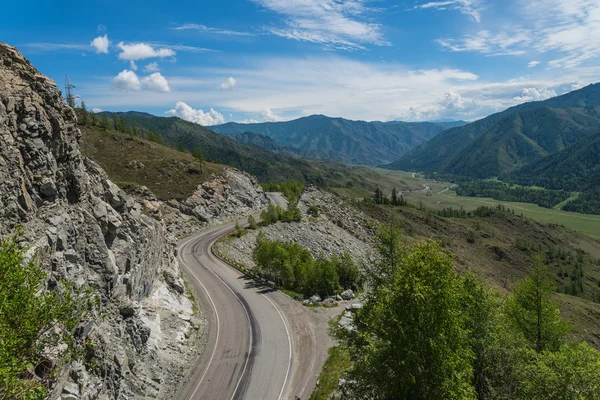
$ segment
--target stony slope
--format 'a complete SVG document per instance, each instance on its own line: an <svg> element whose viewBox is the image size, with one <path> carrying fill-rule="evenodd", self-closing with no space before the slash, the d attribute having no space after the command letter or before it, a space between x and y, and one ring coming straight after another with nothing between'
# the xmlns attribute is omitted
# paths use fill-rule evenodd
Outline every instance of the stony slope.
<svg viewBox="0 0 600 400"><path fill-rule="evenodd" d="M313 115L291 121L258 123L249 124L229 123L212 127L215 132L232 135L238 135L247 132L257 133L268 136L281 145L302 151L306 156L319 159L334 159L355 164L376 165L391 162L404 154L411 149L435 136L450 126L454 126L458 123L434 123L424 122L410 123L397 121L385 123L379 122L354 121L341 118L333 118L321 115Z"/></svg>
<svg viewBox="0 0 600 400"><path fill-rule="evenodd" d="M192 305L187 298L179 273L174 238L168 234L162 221L159 204L145 198L129 196L112 183L97 164L81 155L78 142L81 138L73 110L64 105L60 92L55 83L41 74L13 47L0 43L0 235L12 234L17 225L24 227L23 244L37 251L41 265L47 269L49 286L60 278L90 285L101 295L102 304L96 313L104 317L87 323L81 332L94 344L87 355L87 363L72 363L63 369L53 395L72 399L152 397L171 398L174 384L194 357L193 338L198 337L200 322L192 314Z"/></svg>

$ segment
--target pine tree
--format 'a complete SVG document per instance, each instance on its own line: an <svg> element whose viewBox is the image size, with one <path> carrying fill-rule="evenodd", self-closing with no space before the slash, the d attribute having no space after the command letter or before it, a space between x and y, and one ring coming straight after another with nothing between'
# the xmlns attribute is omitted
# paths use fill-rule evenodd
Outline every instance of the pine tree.
<svg viewBox="0 0 600 400"><path fill-rule="evenodd" d="M89 118L88 113L85 102L82 99L80 109L81 107L82 120L82 124L85 126L87 126L89 121L88 120Z"/></svg>
<svg viewBox="0 0 600 400"><path fill-rule="evenodd" d="M395 187L392 189L391 196L391 205L393 206L397 206L399 205L398 200L396 188Z"/></svg>
<svg viewBox="0 0 600 400"><path fill-rule="evenodd" d="M103 113L105 114L102 114L101 126L104 131L107 131L110 127L110 123L107 114Z"/></svg>

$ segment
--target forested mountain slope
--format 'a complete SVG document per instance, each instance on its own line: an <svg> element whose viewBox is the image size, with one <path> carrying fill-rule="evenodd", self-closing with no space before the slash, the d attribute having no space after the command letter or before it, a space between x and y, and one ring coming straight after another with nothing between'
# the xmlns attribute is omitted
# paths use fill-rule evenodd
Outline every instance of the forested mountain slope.
<svg viewBox="0 0 600 400"><path fill-rule="evenodd" d="M302 151L304 155L319 159L332 159L359 164L373 165L391 162L416 146L434 137L447 128L461 124L461 121L443 122L436 123L422 122L411 123L398 121L384 122L376 122L354 121L341 118L332 118L321 115L315 115L285 122L272 122L248 124L232 123L211 127L214 131L225 134L238 134L246 132L253 132L268 136L282 145Z"/></svg>
<svg viewBox="0 0 600 400"><path fill-rule="evenodd" d="M579 90L549 100L522 104L462 127L450 129L416 148L389 166L394 169L433 171L480 178L492 177L509 173L529 163L558 152L576 143L583 138L600 131L600 84L594 84Z"/></svg>

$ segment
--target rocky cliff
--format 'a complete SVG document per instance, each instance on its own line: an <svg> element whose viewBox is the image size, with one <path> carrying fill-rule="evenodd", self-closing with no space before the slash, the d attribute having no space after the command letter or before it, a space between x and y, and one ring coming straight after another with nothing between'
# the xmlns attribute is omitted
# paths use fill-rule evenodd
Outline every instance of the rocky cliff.
<svg viewBox="0 0 600 400"><path fill-rule="evenodd" d="M81 156L78 142L80 135L73 110L64 104L59 90L54 82L41 74L13 47L0 43L0 235L11 234L18 225L24 228L23 245L37 251L41 264L48 269L48 287L61 279L89 285L96 289L102 300L97 320L88 322L82 332L92 344L83 362L65 366L52 396L71 399L153 397L168 398L173 384L195 353L191 345L200 334L200 323L195 318L180 277L174 238L167 233L159 212L160 204L144 198L128 196L109 180L101 168L92 161Z"/></svg>

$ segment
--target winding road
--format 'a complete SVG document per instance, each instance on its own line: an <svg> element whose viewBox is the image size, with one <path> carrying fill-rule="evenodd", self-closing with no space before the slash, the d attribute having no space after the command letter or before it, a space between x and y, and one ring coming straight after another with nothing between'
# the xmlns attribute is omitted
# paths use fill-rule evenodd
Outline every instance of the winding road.
<svg viewBox="0 0 600 400"><path fill-rule="evenodd" d="M200 297L208 324L206 347L179 398L183 400L216 399L283 399L308 398L315 386L318 375L325 359L329 341L318 338L326 328L326 321L319 323L309 310L287 296L268 287L258 286L244 275L214 256L211 249L217 239L235 229L234 222L211 228L180 242L178 255L180 264Z"/></svg>

